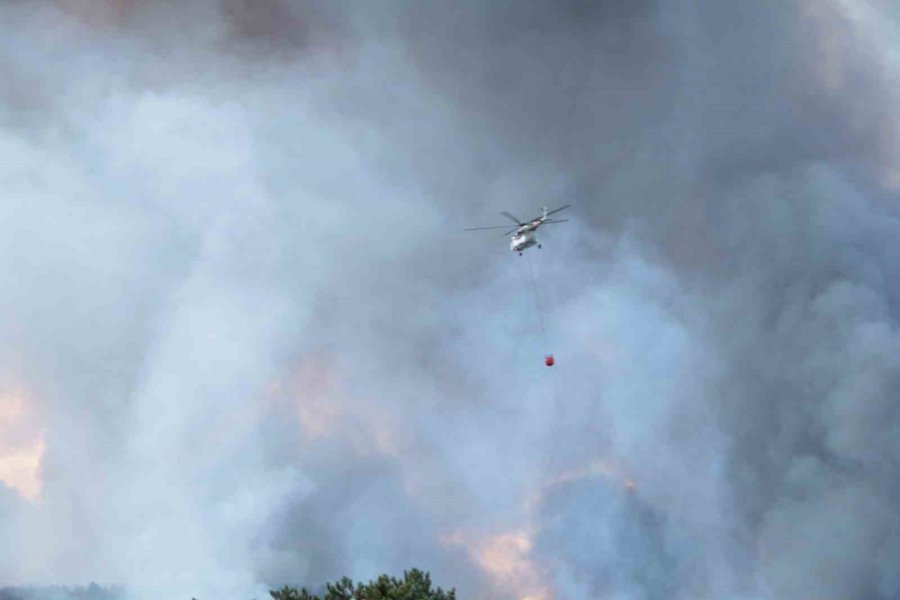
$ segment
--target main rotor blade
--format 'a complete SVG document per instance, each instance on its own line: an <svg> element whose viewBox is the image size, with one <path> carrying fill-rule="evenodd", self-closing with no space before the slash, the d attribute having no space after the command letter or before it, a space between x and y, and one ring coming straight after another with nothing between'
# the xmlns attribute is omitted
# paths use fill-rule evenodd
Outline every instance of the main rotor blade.
<svg viewBox="0 0 900 600"><path fill-rule="evenodd" d="M570 207L572 205L565 205L563 206L547 212L546 215L547 216L551 215L558 212Z"/></svg>
<svg viewBox="0 0 900 600"><path fill-rule="evenodd" d="M518 231L519 228L517 227L506 232L504 235L510 235Z"/></svg>
<svg viewBox="0 0 900 600"><path fill-rule="evenodd" d="M522 225L525 223L524 222L518 219L518 218L506 211L504 211L500 213L500 214L512 220L518 225Z"/></svg>
<svg viewBox="0 0 900 600"><path fill-rule="evenodd" d="M542 225L543 224L547 224L560 223L567 222L570 220L566 219L558 219L554 220L549 220L543 221Z"/></svg>
<svg viewBox="0 0 900 600"><path fill-rule="evenodd" d="M503 225L505 226L492 226L488 227L468 228L467 228L462 231L473 231L482 230L508 228L508 226Z"/></svg>

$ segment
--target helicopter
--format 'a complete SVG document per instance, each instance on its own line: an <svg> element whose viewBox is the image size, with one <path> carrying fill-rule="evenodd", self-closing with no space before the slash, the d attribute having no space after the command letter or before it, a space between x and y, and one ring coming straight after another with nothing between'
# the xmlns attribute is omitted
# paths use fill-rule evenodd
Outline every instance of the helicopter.
<svg viewBox="0 0 900 600"><path fill-rule="evenodd" d="M565 222L569 219L548 219L552 215L571 206L565 205L550 211L547 207L542 207L542 216L524 222L505 210L501 214L516 223L516 227L503 234L511 236L510 249L522 256L524 250L535 245L540 249L541 245L536 238L536 231L541 225ZM510 226L496 226L468 228L463 231L470 231L507 228Z"/></svg>

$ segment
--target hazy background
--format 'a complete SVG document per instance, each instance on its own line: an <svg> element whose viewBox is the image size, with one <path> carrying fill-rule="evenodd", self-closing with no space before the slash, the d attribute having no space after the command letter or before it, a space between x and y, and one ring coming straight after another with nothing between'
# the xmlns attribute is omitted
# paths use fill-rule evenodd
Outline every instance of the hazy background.
<svg viewBox="0 0 900 600"><path fill-rule="evenodd" d="M475 599L900 599L900 331L899 109L900 11L888 0L646 1L390 2L290 0L6 1L0 8L0 538L0 585L121 584L136 598L250 599L284 583L312 586L345 575L362 579L415 566L431 571L436 583ZM566 202L571 223L541 230L544 249L513 256L500 232L461 232L464 227L503 224L502 209L526 218ZM528 270L537 272L548 335L540 331ZM551 350L558 365L541 364Z"/></svg>

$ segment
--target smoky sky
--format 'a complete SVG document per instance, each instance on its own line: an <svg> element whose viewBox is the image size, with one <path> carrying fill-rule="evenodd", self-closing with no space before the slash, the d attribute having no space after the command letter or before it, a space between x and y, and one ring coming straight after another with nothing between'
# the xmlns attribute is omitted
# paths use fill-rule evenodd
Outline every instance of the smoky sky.
<svg viewBox="0 0 900 600"><path fill-rule="evenodd" d="M883 599L900 597L900 415L895 404L900 384L897 58L900 15L890 3L873 0L719 1L409 2L48 0L0 6L0 215L0 533L0 584L122 584L134 598L257 598L284 584L314 586L342 576L365 579L418 566L465 598L528 600L608 598ZM516 257L499 231L463 232L464 227L503 225L502 209L525 218L566 203L568 223L540 229L541 248Z"/></svg>

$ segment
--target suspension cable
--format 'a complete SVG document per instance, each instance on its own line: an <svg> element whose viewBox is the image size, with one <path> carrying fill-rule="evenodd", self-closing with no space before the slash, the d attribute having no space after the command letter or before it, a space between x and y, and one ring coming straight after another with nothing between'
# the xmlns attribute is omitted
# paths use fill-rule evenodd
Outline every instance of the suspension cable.
<svg viewBox="0 0 900 600"><path fill-rule="evenodd" d="M549 340L544 321L543 310L537 285L536 279L536 275L533 262L529 255L527 260L529 264L529 268L531 277L531 281L534 293L536 306L538 314L539 323L546 347L549 348Z"/></svg>

